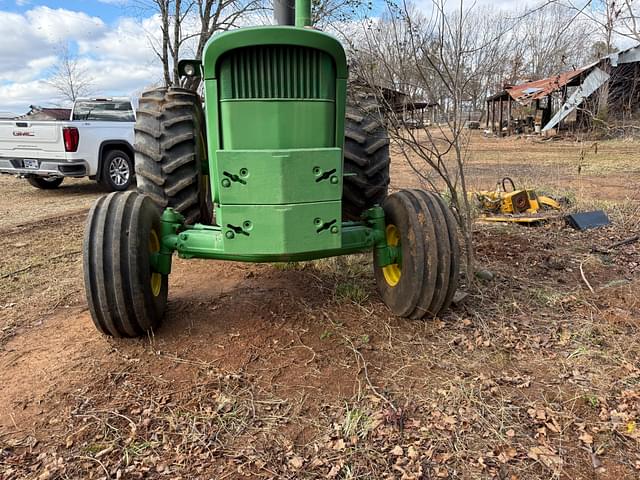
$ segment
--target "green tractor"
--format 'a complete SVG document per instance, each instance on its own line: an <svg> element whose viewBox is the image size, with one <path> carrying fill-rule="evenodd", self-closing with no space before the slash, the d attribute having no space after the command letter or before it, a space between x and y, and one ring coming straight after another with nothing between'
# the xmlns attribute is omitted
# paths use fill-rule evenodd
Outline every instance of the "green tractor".
<svg viewBox="0 0 640 480"><path fill-rule="evenodd" d="M184 259L199 258L253 262L291 262L373 251L375 280L383 301L395 315L417 319L437 315L450 304L458 283L459 251L456 226L450 210L438 196L419 190L402 190L387 196L389 177L389 142L378 108L369 96L354 95L353 105L347 105L347 63L344 49L334 37L310 28L310 0L278 0L275 6L277 25L233 30L213 37L206 46L202 61L181 61L178 68L181 76L201 76L204 87L204 107L196 92L174 87L153 89L142 94L135 127L135 163L138 191L117 192L98 199L89 213L84 240L84 282L91 315L98 330L113 337L137 337L157 328L164 315L174 251Z"/></svg>

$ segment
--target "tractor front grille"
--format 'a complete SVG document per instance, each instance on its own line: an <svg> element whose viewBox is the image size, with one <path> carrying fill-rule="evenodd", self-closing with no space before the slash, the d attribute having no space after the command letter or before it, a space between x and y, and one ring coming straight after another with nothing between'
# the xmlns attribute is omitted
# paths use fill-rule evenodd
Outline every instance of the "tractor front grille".
<svg viewBox="0 0 640 480"><path fill-rule="evenodd" d="M332 58L322 51L306 47L282 45L263 45L236 49L228 52L219 64L219 91L221 100L268 99L331 100L335 99L335 69Z"/></svg>

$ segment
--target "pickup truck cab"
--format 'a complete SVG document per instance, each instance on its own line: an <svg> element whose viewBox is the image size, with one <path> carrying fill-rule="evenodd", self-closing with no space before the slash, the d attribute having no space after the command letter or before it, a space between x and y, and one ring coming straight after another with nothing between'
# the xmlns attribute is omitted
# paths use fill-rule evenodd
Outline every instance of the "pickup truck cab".
<svg viewBox="0 0 640 480"><path fill-rule="evenodd" d="M35 187L46 189L57 188L66 177L88 177L98 181L111 191L126 190L134 180L134 153L133 149L135 113L129 98L94 98L75 100L69 121L31 121L27 119L0 121L0 173L12 174L25 178Z"/></svg>

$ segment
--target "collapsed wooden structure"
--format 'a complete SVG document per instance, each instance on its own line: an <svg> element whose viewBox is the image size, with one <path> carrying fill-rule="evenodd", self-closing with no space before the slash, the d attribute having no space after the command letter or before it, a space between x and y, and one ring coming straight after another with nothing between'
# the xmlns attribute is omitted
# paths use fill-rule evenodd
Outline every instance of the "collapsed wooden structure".
<svg viewBox="0 0 640 480"><path fill-rule="evenodd" d="M485 122L486 129L494 133L510 135L514 133L535 132L543 132L559 127L568 116L575 112L578 124L589 123L585 117L594 116L594 110L598 110L596 98L598 92L606 91L606 101L613 116L625 115L631 117L640 114L640 45L629 49L617 52L589 65L564 72L552 77L523 83L516 85L505 85L503 90L487 98L487 106ZM515 109L519 110L520 115L514 115Z"/></svg>

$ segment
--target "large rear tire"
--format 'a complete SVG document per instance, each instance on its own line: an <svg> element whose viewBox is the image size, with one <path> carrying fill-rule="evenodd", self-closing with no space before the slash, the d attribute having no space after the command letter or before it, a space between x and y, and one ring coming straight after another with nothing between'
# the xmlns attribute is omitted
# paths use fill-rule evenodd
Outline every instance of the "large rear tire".
<svg viewBox="0 0 640 480"><path fill-rule="evenodd" d="M146 91L141 95L135 127L135 167L137 178L138 191L149 196L161 209L171 207L186 217L186 223L211 223L213 214L208 175L203 174L207 156L204 115L199 95L191 90L172 87L170 88L158 88Z"/></svg>
<svg viewBox="0 0 640 480"><path fill-rule="evenodd" d="M85 290L91 316L97 329L104 334L115 337L136 337L154 330L159 326L165 311L168 289L168 276L153 271L151 264L151 255L160 249L160 214L157 207L149 197L130 191L113 193L98 199L90 210L85 229L83 265Z"/></svg>
<svg viewBox="0 0 640 480"><path fill-rule="evenodd" d="M458 284L460 256L456 224L449 209L439 197L431 193L418 190L403 190L387 197L382 206L385 212L387 243L399 249L400 255L397 263L383 267L375 267L374 271L378 290L384 302L395 315L417 319L427 316L437 316L449 307Z"/></svg>
<svg viewBox="0 0 640 480"><path fill-rule="evenodd" d="M381 204L387 195L388 186L390 181L389 174L390 161L389 150L389 140L380 109L375 101L369 97L357 97L357 101L351 101L347 108L345 120L344 173L342 207L344 220L358 220L364 211L377 204Z"/></svg>

